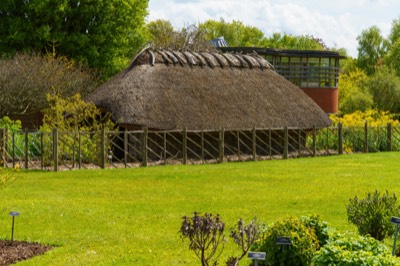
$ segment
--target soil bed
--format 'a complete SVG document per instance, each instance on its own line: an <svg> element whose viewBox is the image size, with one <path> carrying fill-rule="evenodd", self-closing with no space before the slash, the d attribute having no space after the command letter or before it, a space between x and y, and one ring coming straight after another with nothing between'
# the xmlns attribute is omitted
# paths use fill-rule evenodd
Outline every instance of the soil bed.
<svg viewBox="0 0 400 266"><path fill-rule="evenodd" d="M3 266L13 264L19 261L26 260L38 255L42 255L53 247L42 245L38 243L23 242L17 241L12 242L4 240L0 240L0 266Z"/></svg>

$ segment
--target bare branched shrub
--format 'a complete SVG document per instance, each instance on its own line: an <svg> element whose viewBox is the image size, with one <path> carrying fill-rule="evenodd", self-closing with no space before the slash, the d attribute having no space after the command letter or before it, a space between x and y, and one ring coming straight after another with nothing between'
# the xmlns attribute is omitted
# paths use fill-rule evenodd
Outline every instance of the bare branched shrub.
<svg viewBox="0 0 400 266"><path fill-rule="evenodd" d="M55 58L51 56L30 55L24 54L18 54L11 59L0 59L0 116L11 114L20 114L36 112L43 109L47 106L46 94L55 90L63 97L69 97L79 92L83 97L95 89L99 85L99 81L95 76L93 72L80 65L73 61L68 60L64 58Z"/></svg>

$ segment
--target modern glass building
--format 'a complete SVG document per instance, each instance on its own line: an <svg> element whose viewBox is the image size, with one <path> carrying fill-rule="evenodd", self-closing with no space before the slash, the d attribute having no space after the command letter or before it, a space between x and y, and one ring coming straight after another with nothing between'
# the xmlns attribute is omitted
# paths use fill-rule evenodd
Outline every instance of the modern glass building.
<svg viewBox="0 0 400 266"><path fill-rule="evenodd" d="M277 72L296 85L315 101L326 113L338 113L338 88L339 66L339 60L345 58L337 52L327 51L301 50L283 50L267 48L239 47L220 47L219 49L224 52L255 53L254 52L268 60L274 67Z"/></svg>

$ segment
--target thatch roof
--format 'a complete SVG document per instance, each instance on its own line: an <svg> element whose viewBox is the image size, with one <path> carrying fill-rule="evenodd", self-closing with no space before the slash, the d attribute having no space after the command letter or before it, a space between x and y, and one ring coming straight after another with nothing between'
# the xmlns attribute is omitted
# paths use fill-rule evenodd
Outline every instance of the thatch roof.
<svg viewBox="0 0 400 266"><path fill-rule="evenodd" d="M331 122L327 115L319 108L317 104L297 87L275 72L270 64L264 59L255 54L249 55L221 53L156 50L146 49L137 55L129 67L93 92L86 98L101 108L110 112L115 120L125 125L142 126L157 129L180 129L184 128L196 130L225 128L229 129L260 128L297 127L305 129L329 126Z"/></svg>

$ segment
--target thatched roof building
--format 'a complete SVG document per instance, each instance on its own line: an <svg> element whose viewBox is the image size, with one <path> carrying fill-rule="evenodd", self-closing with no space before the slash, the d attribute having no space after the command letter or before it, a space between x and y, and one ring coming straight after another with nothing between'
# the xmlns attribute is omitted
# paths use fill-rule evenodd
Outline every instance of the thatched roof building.
<svg viewBox="0 0 400 266"><path fill-rule="evenodd" d="M137 128L144 126L154 129L166 130L186 128L190 130L215 129L223 128L228 129L269 128L295 127L305 129L310 129L314 126L321 127L329 126L331 122L327 115L318 107L316 103L297 87L275 72L270 64L264 59L255 54L249 55L222 53L153 50L149 48L139 53L128 68L100 87L87 97L87 100L94 102L97 106L111 113L114 120L119 121L122 126L129 128Z"/></svg>

